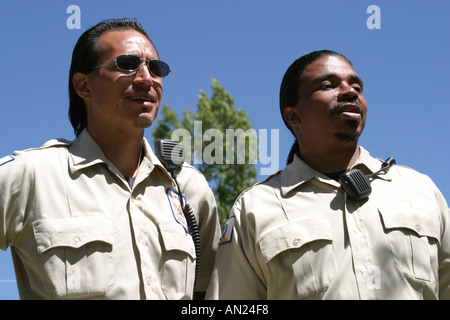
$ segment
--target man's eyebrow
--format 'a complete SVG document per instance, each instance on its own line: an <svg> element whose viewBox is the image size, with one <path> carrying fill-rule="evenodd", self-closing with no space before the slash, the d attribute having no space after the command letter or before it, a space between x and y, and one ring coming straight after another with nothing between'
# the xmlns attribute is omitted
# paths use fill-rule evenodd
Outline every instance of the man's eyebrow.
<svg viewBox="0 0 450 320"><path fill-rule="evenodd" d="M312 82L313 84L322 82L323 81L338 77L337 76L337 74L333 73L329 73L319 76L312 80Z"/></svg>
<svg viewBox="0 0 450 320"><path fill-rule="evenodd" d="M315 78L312 82L313 84L323 82L321 81L329 80L335 78L336 78L339 76L335 73L329 73L322 75ZM356 74L352 74L351 73L350 78L352 81L357 83L363 87L363 82L361 78L357 75Z"/></svg>
<svg viewBox="0 0 450 320"><path fill-rule="evenodd" d="M351 74L353 75L350 75L350 77L354 82L358 83L361 87L362 89L363 87L363 82L361 78L355 74Z"/></svg>

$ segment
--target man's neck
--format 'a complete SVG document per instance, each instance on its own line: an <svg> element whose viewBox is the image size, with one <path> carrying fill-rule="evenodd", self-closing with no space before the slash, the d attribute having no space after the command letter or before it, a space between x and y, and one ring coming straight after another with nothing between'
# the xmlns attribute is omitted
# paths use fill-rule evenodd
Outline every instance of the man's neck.
<svg viewBox="0 0 450 320"><path fill-rule="evenodd" d="M108 160L126 177L134 177L137 173L141 160L143 149L143 131L127 135L122 133L116 134L109 132L90 130L88 129L90 134L100 147Z"/></svg>
<svg viewBox="0 0 450 320"><path fill-rule="evenodd" d="M342 172L350 168L357 160L359 156L360 152L359 148L357 145L355 148L346 150L340 152L336 151L332 152L307 152L303 153L301 148L300 157L312 168L324 174L334 173L338 172Z"/></svg>

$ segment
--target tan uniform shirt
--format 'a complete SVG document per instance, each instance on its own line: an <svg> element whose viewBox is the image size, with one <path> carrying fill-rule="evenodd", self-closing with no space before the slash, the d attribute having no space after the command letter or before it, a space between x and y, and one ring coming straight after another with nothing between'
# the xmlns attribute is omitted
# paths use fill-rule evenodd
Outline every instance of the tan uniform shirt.
<svg viewBox="0 0 450 320"><path fill-rule="evenodd" d="M450 228L448 207L442 195L428 177L403 166L393 166L387 174L381 174L371 182L372 192L368 200L356 202L346 197L339 183L312 169L297 156L293 163L277 174L244 192L237 200L231 212L229 221L224 229L207 298L234 299L425 299L450 298ZM361 148L361 156L355 165L367 174L379 170L382 162L371 157L368 152Z"/></svg>
<svg viewBox="0 0 450 320"><path fill-rule="evenodd" d="M192 237L185 231L186 225L180 213L178 198L171 199L172 190L177 191L175 183L153 153L147 141L144 141L144 155L132 189L117 169L107 160L97 144L85 130L73 143L61 140L52 140L40 148L13 153L9 158L4 158L0 167L0 248L4 250L10 245L14 263L20 296L24 299L87 298L112 299L188 299L192 297L196 256ZM201 253L199 277L196 291L206 291L213 265L220 233L215 201L208 183L198 171L185 163L177 178L183 193L194 212L199 225L201 241Z"/></svg>

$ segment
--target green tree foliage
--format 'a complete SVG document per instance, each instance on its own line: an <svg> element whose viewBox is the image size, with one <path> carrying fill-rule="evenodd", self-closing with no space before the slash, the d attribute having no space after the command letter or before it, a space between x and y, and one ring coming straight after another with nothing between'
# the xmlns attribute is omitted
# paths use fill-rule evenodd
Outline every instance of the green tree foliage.
<svg viewBox="0 0 450 320"><path fill-rule="evenodd" d="M257 139L256 132L252 128L247 114L242 110L235 108L232 96L221 86L217 80L212 79L212 94L210 98L204 91L200 92L197 112L191 113L185 109L181 121L174 111L167 105L163 105L161 112L153 132L153 139L170 138L178 140L178 136L185 137L188 132L189 142L182 139L186 153L186 161L192 164L202 172L210 184L215 195L221 224L223 225L235 200L242 191L256 183L256 157Z"/></svg>

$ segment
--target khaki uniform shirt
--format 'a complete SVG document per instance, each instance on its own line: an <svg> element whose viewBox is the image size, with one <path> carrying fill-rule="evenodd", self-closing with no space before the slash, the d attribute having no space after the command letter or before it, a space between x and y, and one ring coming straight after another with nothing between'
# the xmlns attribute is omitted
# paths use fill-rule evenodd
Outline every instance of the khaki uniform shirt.
<svg viewBox="0 0 450 320"><path fill-rule="evenodd" d="M235 203L223 232L207 298L234 299L427 299L450 298L450 235L449 210L444 198L429 178L406 167L395 165L385 174L380 174L371 182L372 192L366 201L353 201L345 195L339 183L312 169L297 156L294 162L262 183L256 185L243 193ZM367 174L380 170L382 161L373 158L361 147L361 155L355 166Z"/></svg>
<svg viewBox="0 0 450 320"><path fill-rule="evenodd" d="M10 245L13 258L20 297L26 299L94 298L102 299L188 299L192 297L196 256L192 236L186 232L186 223L179 211L180 203L170 190L177 191L174 181L154 154L145 138L142 161L132 188L120 172L105 157L98 145L85 130L73 143L63 140L52 140L40 148L17 152L2 159L0 169L0 248L4 250ZM201 242L200 268L196 291L206 291L213 265L220 233L215 200L207 182L199 172L185 163L177 178L183 194L193 210L199 225Z"/></svg>

